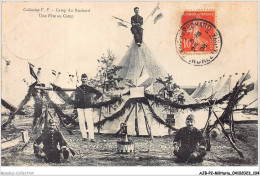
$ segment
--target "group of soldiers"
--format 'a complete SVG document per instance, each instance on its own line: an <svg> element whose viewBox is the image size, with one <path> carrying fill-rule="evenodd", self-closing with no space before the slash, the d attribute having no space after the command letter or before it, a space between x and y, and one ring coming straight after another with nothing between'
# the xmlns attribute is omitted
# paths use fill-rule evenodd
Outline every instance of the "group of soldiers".
<svg viewBox="0 0 260 176"><path fill-rule="evenodd" d="M194 119L194 115L190 114L186 119L186 127L182 128L177 132L173 143L174 147L174 154L180 162L189 162L194 163L203 161L203 157L206 155L206 151L205 147L206 143L202 134L198 129L194 127L195 120ZM88 78L86 74L82 74L81 79L82 85L76 88L75 93L75 97L74 112L75 116L78 116L79 121L79 125L82 137L82 141L86 141L95 142L94 132L93 113L91 105L99 99L102 95L102 93L94 88L88 85ZM61 153L64 159L68 159L69 153L66 146L67 144L62 135L57 129L55 122L50 118L48 128L45 129L42 134L34 143L34 152L35 156L39 158L43 158L45 162L61 163ZM138 47L140 47L142 43L143 33L143 18L139 14L139 7L134 8L135 15L131 17L131 31L134 36L135 42ZM178 103L183 104L185 100L182 92L178 97ZM43 149L39 146L43 142ZM87 122L87 130L85 124ZM60 149L57 149L59 145Z"/></svg>
<svg viewBox="0 0 260 176"><path fill-rule="evenodd" d="M173 145L174 145L174 154L180 162L189 162L194 163L203 161L203 158L206 154L206 142L202 134L198 129L194 127L195 120L194 119L194 115L190 114L186 119L186 127L181 128L176 134ZM82 137L82 141L86 141L95 142L94 134L93 113L91 105L101 97L103 94L91 86L87 85L88 79L86 74L82 74L81 79L82 85L78 87L75 91L75 96L74 113L78 115L80 129ZM34 152L35 156L39 158L43 158L45 162L61 163L60 155L62 154L64 159L68 159L69 155L66 145L67 145L61 133L58 131L54 121L51 118L49 122L49 127L43 131L42 135L34 142ZM43 142L43 148L38 146ZM86 129L85 123L86 121L88 129ZM59 144L60 149L57 148Z"/></svg>

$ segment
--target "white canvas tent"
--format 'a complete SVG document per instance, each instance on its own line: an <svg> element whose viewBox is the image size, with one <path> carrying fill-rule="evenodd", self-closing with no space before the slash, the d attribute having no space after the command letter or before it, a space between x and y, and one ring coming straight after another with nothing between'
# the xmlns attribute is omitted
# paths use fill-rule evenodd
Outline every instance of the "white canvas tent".
<svg viewBox="0 0 260 176"><path fill-rule="evenodd" d="M208 111L203 109L201 110L196 111L184 110L179 110L179 111L175 113L175 123L174 128L179 129L185 126L186 117L190 114L194 114L196 122L194 126L199 129L203 129L205 125L207 120L208 115ZM152 135L155 136L161 136L168 135L168 128L163 125L159 123L154 119L151 116L146 106L144 106L145 112L146 110L148 122L151 127ZM129 110L127 110L125 115L116 119L112 121L107 121L102 128L100 132L102 133L115 134L120 128L120 124L124 122L126 118L126 117L129 113ZM138 113L138 120L139 134L142 135L148 135L147 130L146 132L146 127L143 113ZM135 128L135 126L134 113L132 113L127 122L127 130L129 135L136 135ZM166 119L166 113L163 113L163 108L154 106L154 110L155 110L157 115L161 117L165 122ZM98 120L98 112L95 112L95 117L96 117L94 121L97 122ZM96 133L97 132L97 128L95 128ZM212 124L213 122L214 121L209 122ZM110 113L113 114L114 112Z"/></svg>
<svg viewBox="0 0 260 176"><path fill-rule="evenodd" d="M193 98L198 99L204 92L207 86L207 82L205 81L197 93L197 94L193 96Z"/></svg>
<svg viewBox="0 0 260 176"><path fill-rule="evenodd" d="M227 94L232 90L231 85L231 81L232 75L230 75L219 91L215 94L214 99L216 99L216 100L221 98Z"/></svg>
<svg viewBox="0 0 260 176"><path fill-rule="evenodd" d="M209 81L207 86L200 96L198 98L201 100L206 99L212 95L213 93L213 81L211 81L213 80Z"/></svg>
<svg viewBox="0 0 260 176"><path fill-rule="evenodd" d="M5 84L2 84L2 98L13 106L18 107L21 102L25 97L28 91L31 84L35 82L35 79L30 75L29 66L28 66L21 71L17 70L19 62L12 62L12 64L8 65L3 65L2 67L4 71L2 71L2 82ZM66 73L59 75L56 76L51 73L51 70L45 70L44 68L40 68L40 70L36 65L33 69L38 78L38 79L41 83L45 84L45 87L53 87L49 84L52 83L56 84L59 86L65 88L75 88L76 86L69 78L69 77ZM64 101L54 92L49 92L49 96L51 97L52 101L56 103L57 104L64 104ZM33 107L34 102L33 98L31 97L30 101L26 104ZM71 92L66 92L69 96L72 94L72 90Z"/></svg>
<svg viewBox="0 0 260 176"><path fill-rule="evenodd" d="M154 82L157 80L155 79L160 77L163 78L167 75L166 71L160 67L158 63L155 60L151 52L144 43L143 43L141 47L137 47L134 41L133 40L126 54L118 65L118 66L122 66L122 70L121 68L117 73L118 77L123 78L123 81L120 81L119 84L120 87L126 85L127 80L131 80L132 83L136 85L138 80L140 77L142 70L146 70L147 73L149 77L154 84L153 83L153 88L156 92L158 91L163 87L159 84Z"/></svg>
<svg viewBox="0 0 260 176"><path fill-rule="evenodd" d="M3 82L1 89L1 98L3 99L12 105L16 107L18 107L21 102L25 97L29 89L29 85L34 81L31 77L29 71L29 69L18 70L17 67L17 63L13 62L12 64L8 65L3 65L2 68L6 71L2 71L2 84ZM31 100L26 104L30 105L33 105L33 100Z"/></svg>
<svg viewBox="0 0 260 176"><path fill-rule="evenodd" d="M196 94L197 94L201 87L201 83L199 83L199 84L195 90L191 95L192 98L193 96L193 99Z"/></svg>
<svg viewBox="0 0 260 176"><path fill-rule="evenodd" d="M219 99L233 90L233 89L237 83L242 81L245 75L243 72L241 76L240 77L238 73L237 73L233 75L230 75L227 79L223 85L224 77L224 76L219 78L219 80L214 81L212 80L208 82L205 81L205 82L202 86L197 88L192 95L193 98L196 98L196 100L200 101L204 99L208 98L213 95L214 99Z"/></svg>
<svg viewBox="0 0 260 176"><path fill-rule="evenodd" d="M217 93L221 88L223 85L223 77L220 77L213 89L213 94Z"/></svg>
<svg viewBox="0 0 260 176"><path fill-rule="evenodd" d="M146 87L144 88L148 88L149 92L156 93L164 86L160 85L162 84L156 83L156 79L160 77L160 78L164 79L167 75L166 71L157 63L151 52L148 48L144 42L141 47L137 47L134 41L135 40L133 40L126 54L118 65L122 67L118 72L117 75L118 77L123 78L123 80L119 82L119 87L126 87L127 89L126 83L127 85L127 80L131 80L131 82L135 85L139 85L138 82L142 79L143 84L140 85ZM180 88L180 89L176 90L177 95L178 94L183 92L185 101L186 104L190 104L195 103L194 99L187 94L187 92Z"/></svg>
<svg viewBox="0 0 260 176"><path fill-rule="evenodd" d="M117 76L123 78L123 81L119 82L119 87L126 87L127 79L132 81L133 84L139 85L140 78L143 77L141 82L148 82L151 84L145 88L151 93L157 93L162 87L162 85L154 82L157 80L155 79L161 77L163 80L167 74L165 70L161 68L152 55L151 51L147 47L144 42L141 47L137 47L133 40L126 54L118 65L123 67L117 72ZM143 105L145 111L147 116L148 122L151 127L152 134L155 136L162 136L168 134L168 128L163 125L159 123L153 118L152 118L147 106ZM112 121L107 121L101 129L101 133L116 133L119 129L121 123L125 121L126 117L129 113L130 109L127 109L125 113L120 117ZM177 129L185 126L185 119L189 113L201 114L205 113L205 123L207 119L207 112L203 110L199 112L192 112L188 110L182 111L181 109L178 114L178 118L176 118L176 122L175 126ZM139 135L148 135L146 128L145 120L143 112L137 109L138 117ZM127 123L128 134L135 135L135 122L134 118L135 114L135 110L131 114ZM175 89L175 93L179 94L183 92L185 101L184 104L191 104L196 103L194 99L190 96L181 88ZM167 113L163 106L153 106L153 109L157 115L165 121ZM123 107L124 103L109 114L105 114L105 117L111 116L113 114L119 111ZM196 117L201 118L199 123L197 125L198 128L203 128L205 124L200 115ZM95 112L95 122L98 122L98 112ZM123 96L125 103L130 97ZM150 81L143 81L148 80Z"/></svg>
<svg viewBox="0 0 260 176"><path fill-rule="evenodd" d="M36 74L38 78L41 83L45 84L45 87L48 87L52 88L51 83L63 88L74 88L76 87L72 81L71 79L70 81L69 75L66 73L58 74L57 72L56 75L52 74L51 70L47 69L47 70L43 68L41 69L38 68L37 74ZM48 90L48 94L52 101L56 104L62 104L66 103L55 93L57 92L49 91ZM66 95L67 93L69 97L72 93L72 91L66 92ZM37 70L35 69L34 69L35 71Z"/></svg>

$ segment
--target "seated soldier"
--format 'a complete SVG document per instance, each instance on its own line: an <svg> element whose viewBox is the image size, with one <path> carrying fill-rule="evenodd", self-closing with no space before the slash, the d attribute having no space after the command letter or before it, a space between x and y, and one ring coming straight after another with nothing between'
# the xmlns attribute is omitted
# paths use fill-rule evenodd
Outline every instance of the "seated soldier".
<svg viewBox="0 0 260 176"><path fill-rule="evenodd" d="M178 158L180 162L187 162L191 163L202 162L203 158L206 154L206 148L205 150L206 142L202 134L198 129L193 126L195 122L194 120L194 116L195 115L191 114L186 118L186 127L181 128L176 134L173 145L174 145L174 155Z"/></svg>
<svg viewBox="0 0 260 176"><path fill-rule="evenodd" d="M139 15L139 8L137 7L134 8L135 15L131 17L131 22L132 28L131 26L131 31L134 36L135 42L138 47L140 47L142 43L143 33L143 27L142 29L143 21L143 17Z"/></svg>
<svg viewBox="0 0 260 176"><path fill-rule="evenodd" d="M35 156L39 158L43 158L45 162L61 163L60 162L60 155L61 151L57 148L58 143L59 145L62 150L62 154L63 152L64 159L68 159L69 153L66 149L66 143L62 136L60 132L56 130L56 126L55 122L51 119L49 121L49 126L35 142L34 145L34 152ZM42 142L43 144L43 148L42 150L39 146Z"/></svg>

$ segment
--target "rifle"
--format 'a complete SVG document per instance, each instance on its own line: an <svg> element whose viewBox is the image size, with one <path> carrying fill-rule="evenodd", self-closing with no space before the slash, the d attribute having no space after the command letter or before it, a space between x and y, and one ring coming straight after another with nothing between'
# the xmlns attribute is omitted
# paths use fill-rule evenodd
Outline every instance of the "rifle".
<svg viewBox="0 0 260 176"><path fill-rule="evenodd" d="M67 147L68 147L72 155L75 156L75 151L70 147L69 146L67 142ZM65 138L61 132L56 124L55 123L56 128L61 135L64 140L66 141ZM52 119L53 119L53 118L49 111L47 110ZM78 153L77 152L77 154L78 154Z"/></svg>
<svg viewBox="0 0 260 176"><path fill-rule="evenodd" d="M36 145L39 149L41 152L45 154L44 159L48 160L47 156L46 156L45 152L43 152L41 148L33 138L34 137L29 138L32 139L34 143L34 145Z"/></svg>
<svg viewBox="0 0 260 176"><path fill-rule="evenodd" d="M185 163L188 163L191 158L191 154L198 151L199 147L202 143L203 142L205 141L206 142L206 146L207 144L206 136L205 136L207 132L207 129L209 125L209 122L212 111L211 108L212 110L212 106L209 110L208 120L207 120L206 124L202 133L203 138L199 143L198 147L194 150L195 151L191 153L188 159ZM213 105L216 103L214 102L215 103L211 105Z"/></svg>
<svg viewBox="0 0 260 176"><path fill-rule="evenodd" d="M74 157L76 153L79 154L73 150L68 144L67 142L67 148L68 146L69 150ZM58 131L61 135L64 140L66 141L63 135L57 126L58 125L55 125Z"/></svg>
<svg viewBox="0 0 260 176"><path fill-rule="evenodd" d="M199 147L202 143L203 141L207 142L205 140L207 139L203 138L201 142L200 142L198 146L194 151L194 152L191 153L188 159L185 163L188 163L189 162L191 158L191 154L195 152L198 152L199 148ZM205 150L206 150L206 149L205 148Z"/></svg>

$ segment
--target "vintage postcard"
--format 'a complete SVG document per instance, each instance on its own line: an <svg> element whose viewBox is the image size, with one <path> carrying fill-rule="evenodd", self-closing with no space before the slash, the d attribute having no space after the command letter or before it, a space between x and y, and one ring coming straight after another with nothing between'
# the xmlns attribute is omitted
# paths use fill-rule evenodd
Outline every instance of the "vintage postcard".
<svg viewBox="0 0 260 176"><path fill-rule="evenodd" d="M258 2L226 2L222 1L214 2L135 1L94 2L89 1L67 2L48 2L40 1L30 2L2 1L1 74L1 163L3 175L32 175L47 174L49 166L137 166L142 169L146 166L171 166L164 169L174 175L179 173L201 175L259 175L258 162L258 11ZM12 166L43 166L42 169L11 171ZM58 174L75 174L82 175L90 173L81 172L75 168L68 171L70 167L65 167ZM130 172L120 170L120 174L133 174L130 168ZM151 169L143 174L157 174ZM233 168L218 169L223 166L237 166ZM183 170L185 165L192 168Z"/></svg>

